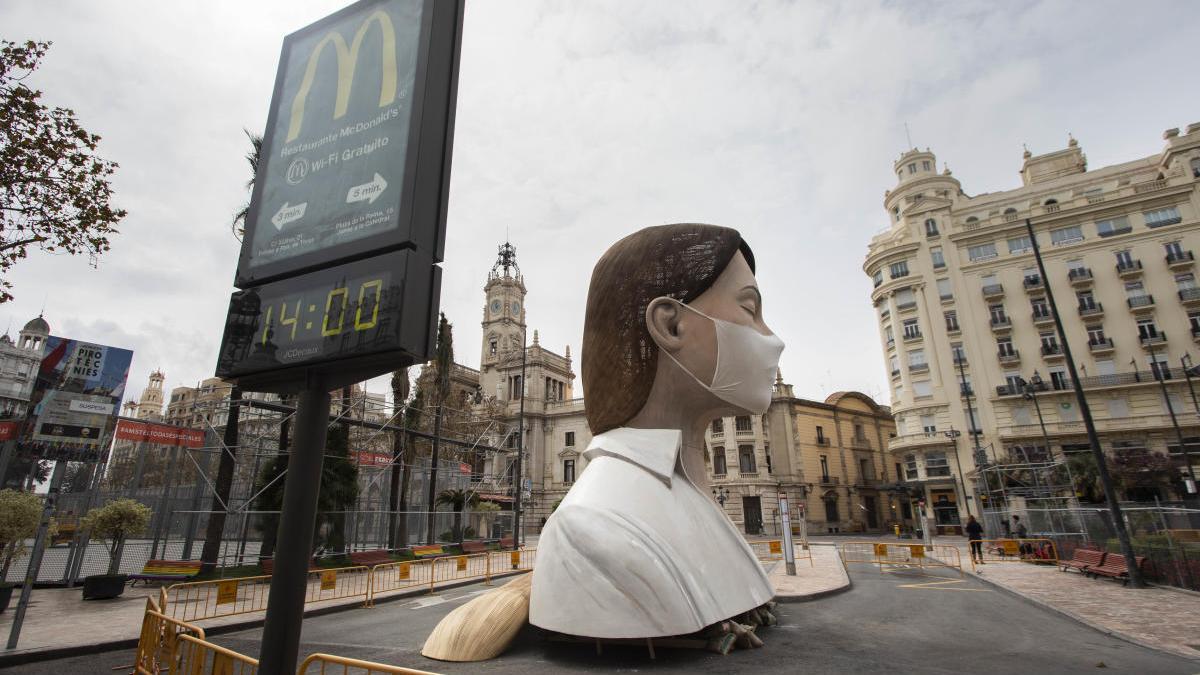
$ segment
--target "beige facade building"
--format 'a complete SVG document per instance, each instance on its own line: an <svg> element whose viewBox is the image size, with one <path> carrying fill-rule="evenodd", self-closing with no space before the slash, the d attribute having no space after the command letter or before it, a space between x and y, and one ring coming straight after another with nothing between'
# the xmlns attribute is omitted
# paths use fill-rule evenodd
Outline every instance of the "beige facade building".
<svg viewBox="0 0 1200 675"><path fill-rule="evenodd" d="M1052 292L1106 452L1143 448L1172 456L1172 477L1156 496L1167 500L1181 496L1183 459L1167 407L1168 397L1188 446L1200 433L1200 420L1180 366L1181 358L1200 357L1200 297L1194 253L1200 246L1200 123L1166 131L1161 153L1090 171L1080 145L1072 138L1065 149L1036 156L1025 153L1019 188L970 196L948 169L938 173L934 153L912 149L893 165L899 183L884 196L891 227L872 239L863 269L875 284L872 294L890 379L898 435L888 444L892 462L900 465L909 484L918 486L943 530L953 530L970 512L979 514L976 461L968 418L973 415L980 445L989 462L1045 454L1039 407L1052 459L1087 449L1087 441L1046 293ZM1046 265L1045 278L1038 272L1025 226L1031 218ZM1035 405L1020 394L1036 373L1046 384ZM1166 399L1153 374L1163 373L1170 393ZM1132 499L1151 497L1144 491L1121 496Z"/></svg>
<svg viewBox="0 0 1200 675"><path fill-rule="evenodd" d="M889 488L896 484L896 469L889 466L886 446L895 429L889 409L858 392L836 392L822 402L794 397L791 385L783 383L781 375L776 383L770 407L766 415L730 417L714 420L706 434L708 476L714 496L737 526L748 534L778 534L778 494L786 494L793 509L804 514L810 535L847 532L879 531L912 519L908 503Z"/></svg>

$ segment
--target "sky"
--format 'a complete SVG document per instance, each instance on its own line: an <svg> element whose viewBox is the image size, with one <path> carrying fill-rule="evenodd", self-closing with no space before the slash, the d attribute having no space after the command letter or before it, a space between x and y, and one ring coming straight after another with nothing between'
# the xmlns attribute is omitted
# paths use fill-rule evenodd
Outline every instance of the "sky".
<svg viewBox="0 0 1200 675"><path fill-rule="evenodd" d="M886 371L863 262L869 238L888 225L882 197L894 184L893 162L910 146L932 149L971 194L1017 188L1024 145L1037 154L1066 147L1068 132L1078 139L1093 169L1158 153L1163 130L1200 121L1200 88L1194 86L1200 3L1184 1L827 2L467 0L441 306L454 326L457 361L478 367L485 279L506 236L515 246L527 288L527 321L545 347L561 353L570 344L577 368L590 269L609 244L645 225L705 221L737 228L755 251L767 323L787 344L780 367L799 396L821 400L835 390L860 390L887 403ZM230 233L230 218L247 200L246 130L263 132L282 37L346 5L339 0L165 2L8 0L0 5L0 38L55 42L42 67L26 84L44 91L46 103L73 108L85 128L102 136L98 154L117 163L115 202L130 213L94 269L85 258L31 253L11 274L16 300L0 306L0 319L14 334L43 308L54 334L134 349L129 391L136 397L154 368L166 372L167 388L193 384L213 373L240 244Z"/></svg>

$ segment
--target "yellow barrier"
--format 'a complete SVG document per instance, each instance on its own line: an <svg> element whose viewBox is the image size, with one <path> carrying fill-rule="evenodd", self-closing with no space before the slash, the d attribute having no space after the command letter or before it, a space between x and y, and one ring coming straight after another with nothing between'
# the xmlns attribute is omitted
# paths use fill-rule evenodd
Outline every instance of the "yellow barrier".
<svg viewBox="0 0 1200 675"><path fill-rule="evenodd" d="M887 565L903 567L936 568L940 567L957 569L962 576L961 553L955 546L941 545L927 545L919 543L867 542L844 542L838 546L844 566L853 563L868 563L878 565L881 573Z"/></svg>
<svg viewBox="0 0 1200 675"><path fill-rule="evenodd" d="M256 675L258 668L258 661L252 658L189 635L180 635L176 655L171 661L169 675Z"/></svg>
<svg viewBox="0 0 1200 675"><path fill-rule="evenodd" d="M271 576L257 576L173 584L164 589L164 613L176 619L194 621L266 610ZM307 603L361 596L367 600L370 588L370 569L364 566L311 570L308 574L305 597Z"/></svg>
<svg viewBox="0 0 1200 675"><path fill-rule="evenodd" d="M190 633L195 637L203 640L205 636L203 629L168 617L160 612L158 604L151 598L147 597L147 604L140 636L136 650L133 672L139 675L156 675L168 669L174 661L180 636Z"/></svg>
<svg viewBox="0 0 1200 675"><path fill-rule="evenodd" d="M1055 544L1051 539L1029 538L1023 539L1007 538L1006 539L984 540L980 541L982 558L977 561L976 555L972 554L971 559L973 570L978 564L995 563L1020 562L1035 564L1058 565L1059 558ZM970 549L968 543L968 553Z"/></svg>
<svg viewBox="0 0 1200 675"><path fill-rule="evenodd" d="M309 675L310 666L319 665L319 669L313 671L313 675L328 675L336 673L343 675L348 675L361 672L365 675L380 673L387 675L437 675L426 671L376 663L321 653L314 653L306 658L299 668L298 675ZM327 668L332 665L342 668Z"/></svg>
<svg viewBox="0 0 1200 675"><path fill-rule="evenodd" d="M759 560L784 560L782 540L768 540L764 541L747 542ZM794 560L809 559L810 567L814 566L810 547L807 542L799 541L793 544L794 550Z"/></svg>

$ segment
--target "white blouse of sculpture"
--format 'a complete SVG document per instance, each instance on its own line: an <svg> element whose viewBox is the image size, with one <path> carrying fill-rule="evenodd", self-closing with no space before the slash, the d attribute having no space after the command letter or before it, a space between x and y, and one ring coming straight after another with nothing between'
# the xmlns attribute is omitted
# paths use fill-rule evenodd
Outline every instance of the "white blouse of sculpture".
<svg viewBox="0 0 1200 675"><path fill-rule="evenodd" d="M530 622L542 628L570 635L603 638L637 638L687 634L767 603L775 593L756 556L722 510L686 476L680 458L681 434L678 430L618 428L595 437L583 456L589 460L586 469L547 522L538 542L530 605Z"/></svg>

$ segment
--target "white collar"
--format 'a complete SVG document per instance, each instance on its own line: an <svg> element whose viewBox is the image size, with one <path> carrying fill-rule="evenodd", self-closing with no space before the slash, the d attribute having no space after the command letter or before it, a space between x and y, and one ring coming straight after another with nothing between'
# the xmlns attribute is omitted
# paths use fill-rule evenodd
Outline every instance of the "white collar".
<svg viewBox="0 0 1200 675"><path fill-rule="evenodd" d="M625 427L620 427L595 436L583 454L584 458L589 461L599 456L609 456L627 461L646 470L669 486L681 446L682 432L674 429L644 429Z"/></svg>

